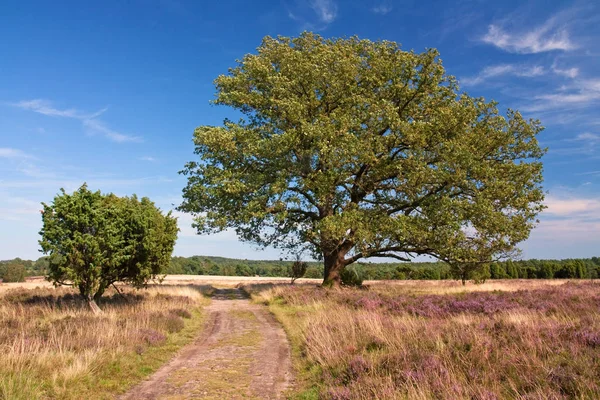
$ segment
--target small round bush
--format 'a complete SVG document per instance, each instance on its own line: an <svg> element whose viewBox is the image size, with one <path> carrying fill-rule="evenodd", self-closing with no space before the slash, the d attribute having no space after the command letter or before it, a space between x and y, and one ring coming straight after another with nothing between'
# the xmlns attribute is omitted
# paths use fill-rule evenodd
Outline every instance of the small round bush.
<svg viewBox="0 0 600 400"><path fill-rule="evenodd" d="M165 320L165 324L166 330L170 333L175 333L181 331L184 327L184 322L182 318L178 316L172 314L167 316Z"/></svg>
<svg viewBox="0 0 600 400"><path fill-rule="evenodd" d="M15 263L4 263L0 265L0 280L3 282L24 282L25 280L26 271L25 267L21 264Z"/></svg>
<svg viewBox="0 0 600 400"><path fill-rule="evenodd" d="M162 333L156 330L148 328L144 328L139 330L139 335L142 341L146 342L148 345L153 346L160 345L166 340L166 336Z"/></svg>

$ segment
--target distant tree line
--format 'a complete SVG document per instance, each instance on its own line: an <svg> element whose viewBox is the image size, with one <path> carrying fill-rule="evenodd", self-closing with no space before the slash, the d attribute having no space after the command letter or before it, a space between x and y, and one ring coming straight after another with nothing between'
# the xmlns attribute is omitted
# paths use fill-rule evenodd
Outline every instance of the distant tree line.
<svg viewBox="0 0 600 400"><path fill-rule="evenodd" d="M23 282L26 276L41 276L47 274L48 264L48 257L44 256L34 261L17 258L10 260L0 261L0 280L4 282Z"/></svg>
<svg viewBox="0 0 600 400"><path fill-rule="evenodd" d="M533 259L529 260L497 262L486 265L468 274L467 278L476 280L497 279L567 279L600 278L600 256L586 259L542 260ZM175 274L185 274L243 276L289 277L292 261L270 261L242 260L216 257L194 256L192 257L173 257L166 273ZM460 279L448 264L440 262L417 262L413 263L358 263L351 267L365 280L388 280L392 279L429 280ZM316 262L308 262L305 278L322 278L323 264Z"/></svg>
<svg viewBox="0 0 600 400"><path fill-rule="evenodd" d="M544 260L532 259L528 260L497 262L486 265L468 274L467 279L478 281L489 279L595 279L600 278L600 256L584 259ZM170 274L281 277L290 277L293 261L279 260L245 260L206 256L194 256L190 257L173 257L165 273ZM390 280L395 279L418 280L436 280L461 279L448 264L440 262L416 262L412 263L358 263L352 266L353 271L366 280ZM6 282L22 279L26 276L38 276L47 274L48 261L46 256L34 261L17 259L0 262L0 279ZM308 262L304 278L323 278L323 264L318 262Z"/></svg>

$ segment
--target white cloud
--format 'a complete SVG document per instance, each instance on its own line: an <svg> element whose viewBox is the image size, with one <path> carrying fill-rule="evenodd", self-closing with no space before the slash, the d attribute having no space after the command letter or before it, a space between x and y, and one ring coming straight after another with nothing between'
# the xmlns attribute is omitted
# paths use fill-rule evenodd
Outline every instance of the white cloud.
<svg viewBox="0 0 600 400"><path fill-rule="evenodd" d="M54 116L81 119L91 119L96 118L105 112L108 108L104 108L92 114L85 114L73 108L65 109L59 109L54 107L51 102L41 99L35 99L31 100L25 100L15 103L11 103L13 106L32 111L48 116Z"/></svg>
<svg viewBox="0 0 600 400"><path fill-rule="evenodd" d="M128 142L141 142L143 141L141 137L137 136L126 135L115 131L109 128L102 122L98 120L94 119L83 119L83 124L92 134L99 133L103 135L112 141L119 143Z"/></svg>
<svg viewBox="0 0 600 400"><path fill-rule="evenodd" d="M330 23L334 21L337 15L337 4L332 0L311 0L310 5L317 15L322 22L326 23Z"/></svg>
<svg viewBox="0 0 600 400"><path fill-rule="evenodd" d="M525 111L545 111L559 109L563 109L567 107L588 107L595 104L600 98L600 79L586 79L582 80L576 80L568 86L564 86L554 93L541 94L534 97L534 103L521 108Z"/></svg>
<svg viewBox="0 0 600 400"><path fill-rule="evenodd" d="M386 4L382 4L378 6L372 8L371 11L376 14L385 15L392 11L393 10L392 6L390 6Z"/></svg>
<svg viewBox="0 0 600 400"><path fill-rule="evenodd" d="M0 158L21 159L31 159L36 158L26 153L21 150L12 148L0 148Z"/></svg>
<svg viewBox="0 0 600 400"><path fill-rule="evenodd" d="M508 75L522 77L535 77L543 75L547 72L545 70L542 66L536 65L531 66L523 65L501 64L499 65L485 67L478 75L461 79L461 83L467 86L471 86L479 84L491 78Z"/></svg>
<svg viewBox="0 0 600 400"><path fill-rule="evenodd" d="M577 174L578 175L600 175L600 170L592 170L594 171L590 171Z"/></svg>
<svg viewBox="0 0 600 400"><path fill-rule="evenodd" d="M600 143L600 135L587 132L586 133L582 133L576 136L577 137L573 140L580 141L584 141L593 144Z"/></svg>
<svg viewBox="0 0 600 400"><path fill-rule="evenodd" d="M548 253L547 257L551 258L582 257L582 251L588 251L600 245L600 200L584 197L564 194L548 196L545 203L548 207L542 214L540 224L532 231L531 238L524 244L526 248L540 247L539 251L544 251ZM574 246L580 246L580 249L574 249Z"/></svg>
<svg viewBox="0 0 600 400"><path fill-rule="evenodd" d="M144 157L140 157L139 160L144 161L152 162L156 161L156 159L150 156L142 156Z"/></svg>
<svg viewBox="0 0 600 400"><path fill-rule="evenodd" d="M53 179L57 177L56 173L45 168L41 168L34 164L29 162L23 162L18 166L17 170L26 176L35 178L44 179Z"/></svg>
<svg viewBox="0 0 600 400"><path fill-rule="evenodd" d="M562 217L590 216L596 218L600 217L600 200L596 199L582 198L571 197L567 198L563 198L550 196L544 201L548 208L543 212L546 214Z"/></svg>
<svg viewBox="0 0 600 400"><path fill-rule="evenodd" d="M574 138L569 138L562 140L563 144L570 143L559 147L551 147L549 151L550 154L561 155L565 156L578 155L594 156L600 143L600 135L587 132L576 135Z"/></svg>
<svg viewBox="0 0 600 400"><path fill-rule="evenodd" d="M494 24L489 25L488 31L481 39L484 43L488 43L508 52L526 54L538 53L558 50L563 51L568 51L576 49L577 45L570 40L569 34L565 27L558 23L558 19L554 17L530 31L525 31L509 33L501 26Z"/></svg>
<svg viewBox="0 0 600 400"><path fill-rule="evenodd" d="M579 69L574 67L570 68L562 69L557 67L555 63L551 66L552 70L555 74L559 75L573 79L577 77L579 73Z"/></svg>
<svg viewBox="0 0 600 400"><path fill-rule="evenodd" d="M178 236L181 238L184 237L198 237L204 242L214 242L223 243L227 242L234 243L238 243L238 238L235 230L230 228L218 233L207 235L198 235L197 230L192 225L194 222L194 216L188 213L177 211L172 211L172 215L177 218L180 231Z"/></svg>
<svg viewBox="0 0 600 400"><path fill-rule="evenodd" d="M141 137L122 134L107 127L98 117L107 111L107 107L92 113L84 113L74 108L62 109L57 108L49 101L41 99L34 99L32 100L25 100L15 103L11 103L11 105L22 109L35 112L47 116L68 118L80 120L89 133L94 134L99 133L111 140L118 143L129 142L142 142Z"/></svg>
<svg viewBox="0 0 600 400"><path fill-rule="evenodd" d="M596 220L588 220L581 218L568 219L542 220L538 226L532 231L530 239L524 243L524 248L533 247L539 247L536 252L545 254L544 257L551 258L558 258L596 256L593 249L597 249L600 244L600 222Z"/></svg>
<svg viewBox="0 0 600 400"><path fill-rule="evenodd" d="M23 197L11 196L0 192L0 220L5 221L22 221L31 220L31 216L37 221L41 207L40 203Z"/></svg>

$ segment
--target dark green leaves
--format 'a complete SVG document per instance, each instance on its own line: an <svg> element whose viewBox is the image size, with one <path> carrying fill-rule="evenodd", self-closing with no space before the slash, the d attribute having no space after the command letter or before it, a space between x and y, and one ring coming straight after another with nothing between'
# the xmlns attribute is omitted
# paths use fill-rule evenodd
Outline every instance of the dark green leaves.
<svg viewBox="0 0 600 400"><path fill-rule="evenodd" d="M51 205L43 204L41 239L39 243L44 253L50 255L48 279L57 284L71 284L79 289L84 297L99 297L108 286L115 282L125 282L137 287L142 286L150 279L161 273L169 262L178 231L176 219L169 214L165 215L147 198L138 199L135 195L131 197L118 197L112 194L104 195L99 192L91 192L85 184L71 195L61 189L61 194L55 197Z"/></svg>

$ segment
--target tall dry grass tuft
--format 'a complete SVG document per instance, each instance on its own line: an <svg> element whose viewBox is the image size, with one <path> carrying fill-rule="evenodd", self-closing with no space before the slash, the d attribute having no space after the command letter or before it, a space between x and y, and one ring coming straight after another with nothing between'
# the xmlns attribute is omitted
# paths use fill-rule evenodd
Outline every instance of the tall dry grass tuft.
<svg viewBox="0 0 600 400"><path fill-rule="evenodd" d="M186 325L184 320L191 318L205 301L201 292L196 288L189 286L156 286L144 291L125 290L123 298L116 293L109 294L99 303L104 312L100 315L92 314L85 303L71 290L66 288L16 289L8 290L0 294L0 399L80 398L102 380L109 389L121 390L120 382L111 382L112 377L131 378L127 371L121 371L123 357L140 357L147 351L165 344L170 336L183 330ZM138 363L133 365L141 369L146 368L141 357ZM138 378L141 371L131 371Z"/></svg>
<svg viewBox="0 0 600 400"><path fill-rule="evenodd" d="M518 290L485 292L480 290L448 294L447 287L416 287L412 290L400 290L398 285L377 285L368 290L327 291L313 286L250 288L255 298L268 303L292 333L306 362L305 370L320 371L308 378L320 385L319 397L331 399L527 399L600 398L600 284L586 283L538 286L534 289L523 289L523 282L517 282Z"/></svg>

